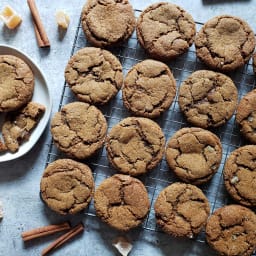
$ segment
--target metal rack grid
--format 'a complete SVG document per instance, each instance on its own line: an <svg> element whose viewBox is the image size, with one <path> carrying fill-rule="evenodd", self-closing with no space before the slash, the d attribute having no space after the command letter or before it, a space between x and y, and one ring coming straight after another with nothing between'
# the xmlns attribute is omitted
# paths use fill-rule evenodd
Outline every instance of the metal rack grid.
<svg viewBox="0 0 256 256"><path fill-rule="evenodd" d="M211 213L222 206L233 202L226 192L224 186L222 175L222 171L227 157L233 150L245 144L245 142L239 133L239 128L235 122L235 115L224 125L218 128L210 130L220 137L223 148L222 160L219 169L210 182L200 186L210 202L211 208ZM166 141L180 128L191 126L186 121L179 108L177 98L180 84L194 71L202 69L207 69L196 57L195 49L192 45L188 52L174 60L167 63L172 71L177 83L177 93L174 101L168 111L155 120L161 127L165 135ZM178 180L173 173L169 171L165 158L163 158L159 165L153 170L139 178L145 185L148 191L151 203L150 211L142 226L143 229L154 231L161 231L156 225L154 213L154 203L161 190L170 184ZM136 37L135 31L131 38L125 43L118 47L109 50L118 58L122 64L124 77L133 65L147 58L149 58L139 44ZM91 167L94 176L96 187L106 178L116 173L108 161L105 147L103 147L97 155L90 159L83 161ZM123 105L122 101L121 90L115 98L105 105L99 107L108 122L108 131L116 124L124 118L130 116L130 114ZM251 60L248 64L234 72L228 74L237 86L240 98L255 87L255 82ZM79 21L71 53L71 57L77 50L87 46L92 46L86 40L80 23ZM66 104L78 100L71 91L65 82L63 88L59 108ZM66 157L55 146L53 142L51 142L46 163L46 167L50 163L59 158ZM84 214L91 216L96 216L92 201ZM205 242L205 235L203 230L195 239L198 242ZM202 23L196 22L197 31L202 27ZM140 15L141 10L135 10L136 17Z"/></svg>

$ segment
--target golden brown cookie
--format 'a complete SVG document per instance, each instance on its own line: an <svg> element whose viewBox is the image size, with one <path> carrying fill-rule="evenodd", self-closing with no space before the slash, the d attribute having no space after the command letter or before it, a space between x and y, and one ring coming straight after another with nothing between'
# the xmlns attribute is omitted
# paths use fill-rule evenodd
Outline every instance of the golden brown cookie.
<svg viewBox="0 0 256 256"><path fill-rule="evenodd" d="M208 201L206 197L200 189L193 185L176 182L163 189L158 196L154 205L156 219L159 226L167 233L173 236L194 238L203 228L205 225L210 212L210 206Z"/></svg>
<svg viewBox="0 0 256 256"><path fill-rule="evenodd" d="M10 112L6 115L5 120L2 127L2 133L5 144L8 150L9 150L13 153L18 151L19 147L24 141L28 141L33 130L37 125L42 117L45 111L45 107L41 104L34 102L30 102L24 107L14 112Z"/></svg>
<svg viewBox="0 0 256 256"><path fill-rule="evenodd" d="M70 159L59 159L49 164L45 170L41 179L40 188L41 196L42 198L49 208L62 215L78 213L88 206L91 200L94 192L94 182L91 170L87 165L80 163Z"/></svg>
<svg viewBox="0 0 256 256"><path fill-rule="evenodd" d="M116 45L121 43L127 40L132 34L134 30L136 21L133 9L128 0L87 0L87 1L83 8L81 16L82 27L87 38L89 42L98 47L103 47Z"/></svg>
<svg viewBox="0 0 256 256"><path fill-rule="evenodd" d="M225 163L224 172L224 179L226 188L229 193L237 202L246 206L252 207L256 207L256 165L255 161L256 157L256 145L248 145L239 148L233 151L229 156Z"/></svg>
<svg viewBox="0 0 256 256"><path fill-rule="evenodd" d="M219 138L213 133L209 131L199 128L191 127L193 128L183 128L177 131L169 140L166 147L166 158L168 165L173 172L182 180L188 183L194 184L196 185L204 183L210 180L217 170L220 164L222 156L222 146Z"/></svg>
<svg viewBox="0 0 256 256"><path fill-rule="evenodd" d="M91 47L86 47L76 52L71 58L68 63L65 70L65 78L69 86L73 92L78 98L80 100L92 104L104 104L106 103L117 94L118 91L121 87L123 82L122 67L118 59L110 52L99 48Z"/></svg>
<svg viewBox="0 0 256 256"><path fill-rule="evenodd" d="M237 108L236 115L236 121L239 125L240 126L240 130L244 137L249 141L254 144L256 144L256 88L245 95L240 101Z"/></svg>
<svg viewBox="0 0 256 256"><path fill-rule="evenodd" d="M176 82L168 66L161 62L153 60L148 59L141 62L137 64L131 68L126 76L122 90L123 102L126 108L136 115L151 118L157 117L162 113L169 108L172 103L176 93Z"/></svg>
<svg viewBox="0 0 256 256"><path fill-rule="evenodd" d="M247 256L251 255L256 248L256 216L254 212L245 207L238 205L229 205L218 209L214 212L212 216L208 219L206 227L206 237L207 241L210 245L214 249L218 252L218 255L228 256L232 255L236 255Z"/></svg>
<svg viewBox="0 0 256 256"><path fill-rule="evenodd" d="M53 138L54 142L58 149L65 153L69 156L74 158L81 159L89 158L98 151L103 145L107 129L107 123L105 118L99 109L94 106L81 102L72 102L62 107L62 109L53 116L51 123L51 131Z"/></svg>
<svg viewBox="0 0 256 256"><path fill-rule="evenodd" d="M7 148L3 141L0 139L0 153L7 151Z"/></svg>
<svg viewBox="0 0 256 256"><path fill-rule="evenodd" d="M33 94L34 88L34 76L29 66L21 59L17 57L10 55L0 55L0 112L7 112L16 110L23 106L31 100Z"/></svg>
<svg viewBox="0 0 256 256"><path fill-rule="evenodd" d="M96 211L97 216L103 221L112 227L119 230L123 231L127 231L140 225L143 220L146 216L149 210L150 204L147 191L145 187L141 181L127 175L117 174L113 176L104 180L95 191L94 204Z"/></svg>
<svg viewBox="0 0 256 256"><path fill-rule="evenodd" d="M162 60L169 60L174 58L187 51L190 46L192 45L196 31L195 23L191 15L183 9L175 4L164 2L159 2L151 5L144 10L140 15L138 19L136 27L137 37L141 46L148 52L151 57Z"/></svg>
<svg viewBox="0 0 256 256"><path fill-rule="evenodd" d="M161 161L164 151L165 139L162 131L158 124L148 118L136 117L129 117L124 119L112 128L107 136L106 143L107 155L110 162L117 170L125 174L128 174L134 176L140 175L154 168Z"/></svg>
<svg viewBox="0 0 256 256"><path fill-rule="evenodd" d="M200 60L212 69L216 69L222 71L231 71L244 65L248 61L252 54L254 50L255 46L255 41L254 32L246 22L238 17L227 15L221 15L213 18L208 21L204 25L197 34L195 40L196 53Z"/></svg>
<svg viewBox="0 0 256 256"><path fill-rule="evenodd" d="M199 70L194 72L182 83L180 87L178 100L181 111L185 114L187 121L195 125L203 128L216 127L223 125L226 121L230 119L236 109L238 97L238 92L236 87L232 80L226 75L216 72L208 70Z"/></svg>

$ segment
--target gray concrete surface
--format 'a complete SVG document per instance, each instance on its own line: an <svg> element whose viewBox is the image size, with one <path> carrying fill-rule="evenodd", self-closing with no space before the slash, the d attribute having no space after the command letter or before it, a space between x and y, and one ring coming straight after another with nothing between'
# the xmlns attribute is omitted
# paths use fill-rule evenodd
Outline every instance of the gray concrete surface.
<svg viewBox="0 0 256 256"><path fill-rule="evenodd" d="M5 215L0 224L0 256L25 256L40 255L41 250L59 235L47 237L24 244L20 237L22 231L52 223L56 223L66 219L51 212L44 206L39 197L39 183L45 164L51 138L48 126L37 144L25 156L13 161L0 164L0 199L3 203ZM70 55L81 9L85 0L77 0L73 1L67 0L56 1L40 0L36 1L51 44L50 50L38 48L34 34L29 11L25 1L17 0L0 0L0 10L7 4L11 5L22 15L23 21L20 27L13 31L8 30L0 22L0 43L7 44L23 51L28 55L39 65L46 75L50 87L50 91L53 98L53 105L52 114L57 111L64 82L63 72ZM133 241L134 249L130 255L216 255L205 243L198 244L191 241L172 239L161 233L152 232L139 229L131 232L127 236ZM95 218L81 214L72 219L73 224L83 220L86 226L85 233L77 239L56 251L53 255L117 255L111 244L112 239L120 233L111 230ZM249 22L252 27L256 32L255 14L256 10L256 0L245 0L241 1L229 0L190 0L171 1L182 6L191 13L196 21L203 22L216 15L226 13L239 16ZM70 16L71 22L66 34L60 37L55 21L54 14L57 9L65 9ZM135 9L144 9L147 5L157 1L141 1L131 0Z"/></svg>

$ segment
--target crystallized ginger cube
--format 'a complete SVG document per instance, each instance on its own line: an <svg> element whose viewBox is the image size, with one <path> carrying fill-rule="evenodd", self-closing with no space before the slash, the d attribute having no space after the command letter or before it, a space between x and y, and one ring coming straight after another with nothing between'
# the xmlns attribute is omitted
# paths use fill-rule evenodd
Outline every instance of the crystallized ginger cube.
<svg viewBox="0 0 256 256"><path fill-rule="evenodd" d="M20 16L9 6L6 6L0 13L0 19L2 19L5 24L9 29L13 29L17 27L21 22L22 20Z"/></svg>
<svg viewBox="0 0 256 256"><path fill-rule="evenodd" d="M57 23L61 28L66 29L67 29L69 24L70 20L69 16L63 11L60 10L56 12L56 19Z"/></svg>

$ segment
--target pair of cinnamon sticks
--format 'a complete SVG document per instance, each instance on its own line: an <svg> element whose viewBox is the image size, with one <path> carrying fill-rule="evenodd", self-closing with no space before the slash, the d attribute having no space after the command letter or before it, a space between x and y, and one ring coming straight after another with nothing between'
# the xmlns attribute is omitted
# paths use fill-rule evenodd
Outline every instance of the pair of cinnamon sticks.
<svg viewBox="0 0 256 256"><path fill-rule="evenodd" d="M62 231L69 230L69 231L61 236L52 243L46 248L42 251L41 255L44 256L56 249L62 245L66 242L73 238L78 234L84 230L84 227L82 223L81 223L76 226L72 228L71 227L68 221L61 224L51 225L50 225L23 232L21 236L24 242L29 241L33 239L38 238L52 234Z"/></svg>
<svg viewBox="0 0 256 256"><path fill-rule="evenodd" d="M30 9L33 19L34 24L34 28L36 37L39 47L50 47L50 43L43 25L37 8L34 0L27 0L28 5Z"/></svg>

